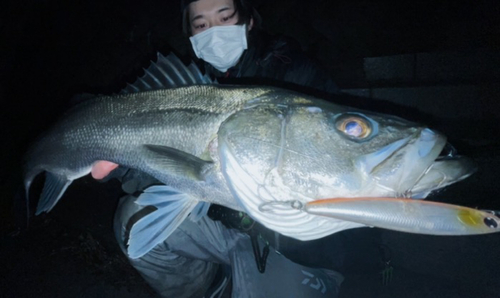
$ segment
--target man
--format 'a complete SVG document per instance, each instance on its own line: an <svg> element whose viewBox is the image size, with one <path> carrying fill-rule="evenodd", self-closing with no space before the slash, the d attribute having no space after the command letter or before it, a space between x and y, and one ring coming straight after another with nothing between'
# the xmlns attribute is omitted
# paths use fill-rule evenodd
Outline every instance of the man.
<svg viewBox="0 0 500 298"><path fill-rule="evenodd" d="M206 215L206 203L199 203L197 208L193 209L188 217L172 230L168 237L158 238L165 228L174 223L164 224L163 219L170 218L176 205L175 201L185 194L167 185L163 185L155 179L139 171L129 170L122 177L122 188L130 194L121 199L115 215L114 229L116 238L124 254L129 258L130 262L156 291L165 297L241 297L337 297L342 276L331 270L312 268L294 263L274 249L270 249L267 242L257 229L252 228L257 225L245 215L226 209L211 213L213 218ZM167 57L159 56L158 60L146 73L139 83L155 78L152 74L164 65L160 72L167 77L175 76L180 81L189 81L196 78L198 83L208 83L195 69L186 67L174 56ZM125 247L129 241L148 245L147 250L131 252L131 247ZM141 236L132 236L131 228L141 226L140 231ZM222 221L213 219L226 216L226 220ZM236 229L228 228L236 222ZM170 83L165 82L163 87L168 88ZM137 84L136 88L140 90L142 84Z"/></svg>
<svg viewBox="0 0 500 298"><path fill-rule="evenodd" d="M204 62L205 71L210 75L217 78L221 82L236 82L240 84L247 82L254 84L263 83L295 89L318 91L329 94L334 94L340 92L338 88L328 75L304 54L293 40L282 36L278 37L270 36L260 29L261 20L259 15L246 0L186 0L182 2L183 18L183 32L190 40L195 56Z"/></svg>
<svg viewBox="0 0 500 298"><path fill-rule="evenodd" d="M306 56L292 40L283 36L273 37L260 30L261 22L260 16L247 0L183 0L182 5L183 21L183 32L190 40L193 50L193 55L200 59L200 67L204 67L206 73L216 78L220 83L251 84L262 84L288 88L310 93L317 93L328 96L338 94L339 90L327 73ZM221 206L212 206L210 214L212 218L220 220L227 226L242 230L248 230L248 226L252 225L252 233L264 236L271 246L295 262L321 268L326 263L324 258L313 258L305 252L309 249L317 251L325 251L331 269L353 271L366 270L366 263L375 268L379 258L379 231L372 229L356 229L338 233L322 240L318 240L307 243L277 234L254 222L246 216ZM224 60L227 56L232 59Z"/></svg>
<svg viewBox="0 0 500 298"><path fill-rule="evenodd" d="M186 221L166 240L140 259L130 259L131 263L154 288L165 297L195 297L205 293L205 298L217 292L221 295L229 290L224 290L228 279L232 276L232 297L318 297L325 294L330 297L337 296L342 277L339 273L329 270L309 268L291 261L321 268L325 260L330 260L331 269L342 268L343 255L351 248L345 246L349 241L333 241L321 246L331 254L325 254L320 260L304 258L310 248L304 243L278 234L263 227L244 214L219 206L212 206L209 212L210 218L205 217L196 222ZM339 90L329 77L285 38L274 39L259 30L260 18L253 8L243 0L187 0L182 3L184 33L189 37L193 47L193 52L206 72L220 82L257 84L261 82L296 89L304 88L327 93L335 93ZM122 178L124 190L132 194L122 199L115 218L115 231L124 253L127 234L132 224L140 218L141 211L133 202L137 199L133 194L156 182L132 170Z"/></svg>

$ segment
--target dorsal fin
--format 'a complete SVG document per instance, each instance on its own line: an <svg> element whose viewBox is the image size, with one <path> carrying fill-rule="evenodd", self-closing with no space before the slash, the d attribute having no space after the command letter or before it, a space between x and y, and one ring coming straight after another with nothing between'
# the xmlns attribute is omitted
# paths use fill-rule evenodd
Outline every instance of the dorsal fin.
<svg viewBox="0 0 500 298"><path fill-rule="evenodd" d="M127 87L120 91L119 94L137 93L138 92L162 89L166 89L201 84L214 84L214 83L207 74L203 75L196 65L192 61L189 66L185 66L183 62L174 54L172 53L165 57L160 52L156 62L152 61L150 66L146 69L144 69L145 74L137 79L133 84L127 84Z"/></svg>

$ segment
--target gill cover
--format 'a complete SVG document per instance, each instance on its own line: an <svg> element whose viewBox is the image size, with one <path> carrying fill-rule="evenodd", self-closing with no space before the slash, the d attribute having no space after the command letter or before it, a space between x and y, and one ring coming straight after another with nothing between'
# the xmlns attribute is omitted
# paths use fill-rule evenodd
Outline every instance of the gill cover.
<svg viewBox="0 0 500 298"><path fill-rule="evenodd" d="M348 189L359 189L362 182L356 178L355 173L346 172L340 173L344 159L331 153L335 150L335 144L345 143L345 136L336 132L336 123L331 113L327 113L319 107L297 104L267 105L263 104L238 112L225 121L219 130L218 142L222 171L234 196L249 215L269 228L288 236L303 240L317 239L341 230L358 227L363 225L330 218L323 218L302 212L285 205L276 204L269 212L258 209L261 205L269 202L295 200L305 202L331 194L341 184Z"/></svg>

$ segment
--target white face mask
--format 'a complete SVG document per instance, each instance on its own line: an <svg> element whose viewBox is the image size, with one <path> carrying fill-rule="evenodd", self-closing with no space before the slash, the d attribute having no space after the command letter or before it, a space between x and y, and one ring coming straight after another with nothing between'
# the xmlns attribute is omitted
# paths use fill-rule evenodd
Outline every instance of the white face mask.
<svg viewBox="0 0 500 298"><path fill-rule="evenodd" d="M236 64L247 47L246 30L246 25L229 25L227 26L215 26L191 37L190 40L194 51L197 57L209 63L221 72L225 72Z"/></svg>

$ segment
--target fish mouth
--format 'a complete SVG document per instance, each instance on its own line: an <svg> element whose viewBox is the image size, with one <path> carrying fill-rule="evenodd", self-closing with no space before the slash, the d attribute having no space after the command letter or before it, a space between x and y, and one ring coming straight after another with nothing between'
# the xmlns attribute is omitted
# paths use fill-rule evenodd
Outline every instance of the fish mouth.
<svg viewBox="0 0 500 298"><path fill-rule="evenodd" d="M394 196L401 197L424 198L432 192L464 179L468 177L476 171L476 164L468 158L458 155L454 147L446 141L446 136L425 127L417 135L397 141L373 153L360 157L357 161L358 169L362 170L364 174L372 177L377 182L379 191Z"/></svg>
<svg viewBox="0 0 500 298"><path fill-rule="evenodd" d="M411 189L411 197L419 199L426 197L432 193L452 184L465 179L477 171L477 164L472 160L464 156L458 155L454 147L448 142L440 154L436 159L428 168L422 176Z"/></svg>

